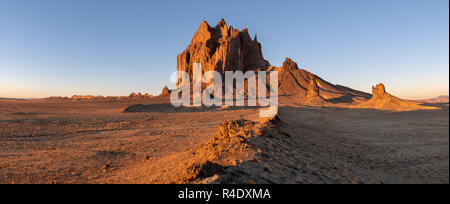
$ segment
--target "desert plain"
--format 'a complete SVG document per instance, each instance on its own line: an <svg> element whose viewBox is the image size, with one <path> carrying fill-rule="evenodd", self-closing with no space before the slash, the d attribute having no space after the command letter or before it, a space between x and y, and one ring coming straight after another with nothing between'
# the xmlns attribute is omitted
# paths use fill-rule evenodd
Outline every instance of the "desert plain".
<svg viewBox="0 0 450 204"><path fill-rule="evenodd" d="M449 112L448 103L426 104L440 109L405 111L391 111L330 106L316 106L306 105L287 97L280 98L280 105L277 118L259 118L259 107L172 107L168 97L155 97L147 100L113 101L34 100L0 100L0 183L449 183Z"/></svg>

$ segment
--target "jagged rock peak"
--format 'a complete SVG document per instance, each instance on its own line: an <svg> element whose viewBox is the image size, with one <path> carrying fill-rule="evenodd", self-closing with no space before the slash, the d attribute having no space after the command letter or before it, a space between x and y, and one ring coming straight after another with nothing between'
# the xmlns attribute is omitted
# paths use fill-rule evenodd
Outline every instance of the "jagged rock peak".
<svg viewBox="0 0 450 204"><path fill-rule="evenodd" d="M230 36L230 32L234 30L230 26L230 31L228 28L227 24L224 19L221 19L217 24L215 27L211 27L206 21L202 21L200 25L191 42L191 44L196 42L205 43L211 40L218 40L222 38L225 38Z"/></svg>
<svg viewBox="0 0 450 204"><path fill-rule="evenodd" d="M202 67L202 73L209 71L217 71L222 74L226 71L242 71L244 72L252 70L265 70L271 65L263 57L261 49L261 44L251 38L246 28L241 31L230 26L228 29L225 20L221 19L215 27L211 27L206 21L202 22L193 37L190 44L185 51L177 56L177 71L186 71L190 76L192 73L193 63L201 63Z"/></svg>
<svg viewBox="0 0 450 204"><path fill-rule="evenodd" d="M196 32L193 38L192 39L191 44L197 42L205 42L211 38L211 31L210 33L211 28L207 22L203 20Z"/></svg>
<svg viewBox="0 0 450 204"><path fill-rule="evenodd" d="M207 23L208 22L204 20L200 23L200 27L207 27L207 28L211 26Z"/></svg>
<svg viewBox="0 0 450 204"><path fill-rule="evenodd" d="M298 67L297 63L290 59L291 58L286 58L282 65L283 69L290 70L297 70L298 68Z"/></svg>
<svg viewBox="0 0 450 204"><path fill-rule="evenodd" d="M378 84L374 87L373 85L372 88L372 93L373 97L381 96L382 95L386 94L386 92L384 84L380 83Z"/></svg>
<svg viewBox="0 0 450 204"><path fill-rule="evenodd" d="M221 18L221 19L217 24L217 26L222 27L227 27L227 24L223 18Z"/></svg>
<svg viewBox="0 0 450 204"><path fill-rule="evenodd" d="M168 87L166 86L165 85L160 95L161 96L169 96L170 95L170 91Z"/></svg>

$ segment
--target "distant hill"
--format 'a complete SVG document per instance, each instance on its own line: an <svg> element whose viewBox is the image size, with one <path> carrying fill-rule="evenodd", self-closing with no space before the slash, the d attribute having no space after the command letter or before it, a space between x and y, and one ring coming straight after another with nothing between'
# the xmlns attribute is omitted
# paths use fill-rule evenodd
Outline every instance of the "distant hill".
<svg viewBox="0 0 450 204"><path fill-rule="evenodd" d="M43 98L43 100L62 100L81 101L117 101L138 100L144 100L154 98L155 96L150 95L146 93L146 94L137 93L132 93L128 96L103 96L83 95L74 95L71 97L64 97L54 96L46 98Z"/></svg>
<svg viewBox="0 0 450 204"><path fill-rule="evenodd" d="M429 99L417 100L418 102L427 103L449 103L449 95L442 95L440 96L439 96L435 98Z"/></svg>
<svg viewBox="0 0 450 204"><path fill-rule="evenodd" d="M1 98L0 96L0 100L28 100L25 98Z"/></svg>

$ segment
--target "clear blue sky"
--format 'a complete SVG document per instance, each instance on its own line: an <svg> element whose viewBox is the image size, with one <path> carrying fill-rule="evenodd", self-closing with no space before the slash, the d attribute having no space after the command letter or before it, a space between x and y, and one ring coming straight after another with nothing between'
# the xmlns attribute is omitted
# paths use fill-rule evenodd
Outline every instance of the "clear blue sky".
<svg viewBox="0 0 450 204"><path fill-rule="evenodd" d="M286 56L298 62L300 66L331 82L370 92L372 85L382 81L387 87L388 91L400 97L411 99L426 98L449 93L449 0L349 0L261 1L206 1L94 0L0 0L0 97L42 97L58 95L69 96L76 94L115 95L127 95L132 92L159 94L163 85L168 84L170 75L176 68L176 56L186 48L201 21L206 20L213 26L223 17L227 23L241 29L247 27L251 33L258 32L258 40L262 43L264 57L274 65L281 65Z"/></svg>

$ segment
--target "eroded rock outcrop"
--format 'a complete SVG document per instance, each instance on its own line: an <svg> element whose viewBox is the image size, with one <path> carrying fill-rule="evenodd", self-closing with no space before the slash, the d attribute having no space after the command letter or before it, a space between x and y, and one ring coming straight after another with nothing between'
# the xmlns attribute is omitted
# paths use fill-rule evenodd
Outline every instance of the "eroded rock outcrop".
<svg viewBox="0 0 450 204"><path fill-rule="evenodd" d="M137 93L132 93L127 97L120 97L120 98L128 100L139 99L146 99L153 98L154 96L147 94L149 93L143 94L142 95L139 91L139 93L135 94Z"/></svg>
<svg viewBox="0 0 450 204"><path fill-rule="evenodd" d="M306 98L305 98L307 102L316 103L324 103L325 101L320 95L319 91L320 91L319 87L318 86L315 78L311 78L310 81L307 91Z"/></svg>
<svg viewBox="0 0 450 204"><path fill-rule="evenodd" d="M291 58L286 58L281 67L277 67L271 66L267 71L279 71L279 94L283 96L296 96L299 98L304 99L308 101L315 95L319 96L319 90L320 92L320 97L322 102L326 102L325 100L329 99L333 99L358 97L369 98L370 94L350 89L343 89L336 85L330 83L324 80L316 75L298 67L297 63L290 59ZM310 89L311 93L308 93Z"/></svg>
<svg viewBox="0 0 450 204"><path fill-rule="evenodd" d="M177 71L186 71L192 79L193 75L193 63L201 63L202 67L202 74L208 71L217 71L223 75L225 71L279 71L279 96L295 96L301 99L306 99L311 79L314 79L323 101L331 99L348 98L356 97L369 98L370 94L350 89L342 89L305 70L299 68L296 62L288 58L283 63L281 67L271 66L269 62L264 59L261 49L261 45L258 41L256 35L252 40L247 29L240 31L231 26L229 27L223 19L213 28L204 20L199 27L186 50L177 57ZM179 78L178 83L181 83Z"/></svg>
<svg viewBox="0 0 450 204"><path fill-rule="evenodd" d="M74 95L69 99L74 100L92 100L96 98L96 96L90 95Z"/></svg>
<svg viewBox="0 0 450 204"><path fill-rule="evenodd" d="M307 98L312 98L320 96L319 91L319 86L318 88L317 83L315 79L311 79L310 82L309 86L308 87L307 94Z"/></svg>
<svg viewBox="0 0 450 204"><path fill-rule="evenodd" d="M49 100L60 100L65 99L63 100L83 101L119 101L138 100L142 100L154 98L154 96L147 94L149 93L144 94L138 93L131 93L130 95L126 96L102 96L82 95L75 95L70 98L55 98L57 97L46 98Z"/></svg>
<svg viewBox="0 0 450 204"><path fill-rule="evenodd" d="M159 96L161 97L165 97L170 96L170 91L168 87L166 86L165 85L160 95Z"/></svg>
<svg viewBox="0 0 450 204"><path fill-rule="evenodd" d="M372 98L360 104L356 105L357 108L364 108L384 110L397 111L422 110L420 109L436 109L435 107L425 106L420 105L416 102L402 99L396 97L386 92L385 86L381 83L372 87Z"/></svg>
<svg viewBox="0 0 450 204"><path fill-rule="evenodd" d="M241 71L245 72L251 70L265 70L271 65L263 57L261 49L261 44L257 41L256 34L254 39L251 39L247 29L241 31L230 26L229 28L223 18L215 27L211 27L205 20L201 23L190 44L185 51L177 56L177 71L185 71L192 77L193 63L201 63L202 67L202 73L213 70L223 74L226 71Z"/></svg>
<svg viewBox="0 0 450 204"><path fill-rule="evenodd" d="M372 94L373 98L381 97L386 94L387 94L386 91L384 84L380 83L375 86L372 86Z"/></svg>

